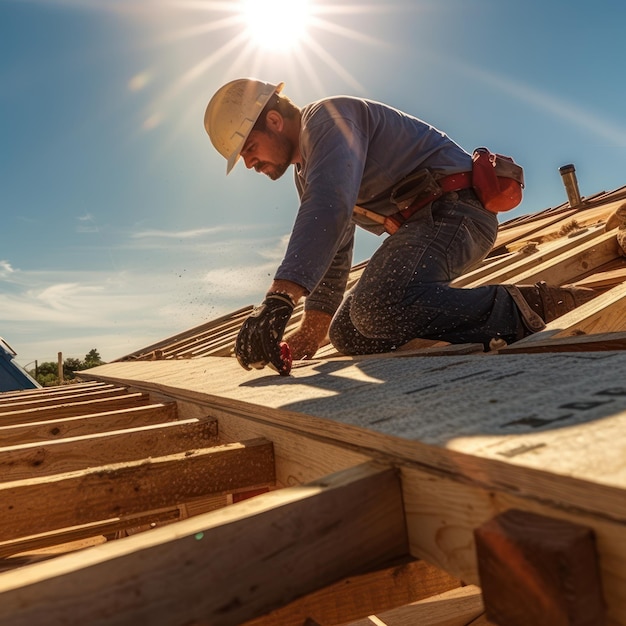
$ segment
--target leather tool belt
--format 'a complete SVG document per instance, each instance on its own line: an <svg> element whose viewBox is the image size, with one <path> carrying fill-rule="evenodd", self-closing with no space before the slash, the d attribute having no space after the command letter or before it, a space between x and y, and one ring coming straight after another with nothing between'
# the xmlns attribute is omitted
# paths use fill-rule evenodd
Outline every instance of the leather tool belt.
<svg viewBox="0 0 626 626"><path fill-rule="evenodd" d="M474 150L472 158L472 170L450 175L436 179L428 168L424 168L408 176L393 188L390 199L399 209L398 213L388 216L378 214L358 206L354 207L354 212L364 216L383 226L387 233L393 234L419 210L447 193L472 188L485 208L494 213L511 210L521 203L524 184L523 168L510 157L492 152L486 148L482 147Z"/></svg>
<svg viewBox="0 0 626 626"><path fill-rule="evenodd" d="M464 189L472 188L472 172L463 172L450 175L436 180L429 170L423 169L408 177L396 186L391 192L391 200L400 210L392 215L386 216L370 211L359 206L354 206L354 212L382 225L388 234L393 234L409 219L418 211L447 193Z"/></svg>

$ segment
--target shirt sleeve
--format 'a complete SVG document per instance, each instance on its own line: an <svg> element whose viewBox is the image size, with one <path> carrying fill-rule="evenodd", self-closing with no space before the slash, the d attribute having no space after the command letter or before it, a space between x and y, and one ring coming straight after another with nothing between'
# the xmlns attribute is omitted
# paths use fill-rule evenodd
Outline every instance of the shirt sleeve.
<svg viewBox="0 0 626 626"><path fill-rule="evenodd" d="M332 316L340 306L344 295L352 263L355 226L353 225L346 233L345 237L330 266L321 280L306 299L304 306L305 310L317 310L325 312Z"/></svg>
<svg viewBox="0 0 626 626"><path fill-rule="evenodd" d="M320 297L319 306L323 300L329 302L322 307L332 306L338 296L341 274L345 273L346 281L349 268L345 268L346 258L351 259L352 243L354 232L352 217L353 208L356 202L363 173L367 146L366 134L356 127L354 121L338 115L333 116L332 111L324 110L307 120L301 132L300 145L303 163L300 170L296 172L296 184L300 197L300 206L284 258L274 278L292 281L306 289L309 294L313 293L323 278L327 284L321 286L316 295Z"/></svg>

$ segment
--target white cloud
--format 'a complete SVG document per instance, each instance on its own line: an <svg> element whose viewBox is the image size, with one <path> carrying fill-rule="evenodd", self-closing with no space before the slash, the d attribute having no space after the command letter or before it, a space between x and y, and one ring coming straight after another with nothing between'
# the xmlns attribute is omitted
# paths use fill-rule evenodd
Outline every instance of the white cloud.
<svg viewBox="0 0 626 626"><path fill-rule="evenodd" d="M4 278L14 273L14 270L9 262L5 260L0 260L0 278Z"/></svg>
<svg viewBox="0 0 626 626"><path fill-rule="evenodd" d="M81 233L92 233L99 232L99 229L96 223L96 221L93 215L89 213L84 214L86 215L78 216L76 219L80 222L76 229L76 232Z"/></svg>
<svg viewBox="0 0 626 626"><path fill-rule="evenodd" d="M181 231L168 231L153 229L141 231L131 234L131 238L136 239L153 238L157 239L161 238L170 239L192 239L223 232L224 227L201 228Z"/></svg>
<svg viewBox="0 0 626 626"><path fill-rule="evenodd" d="M178 273L157 268L149 271L92 272L84 270L58 272L38 271L13 271L17 278L10 291L4 290L0 295L0 333L17 350L19 362L54 360L58 351L81 357L91 348L97 348L104 360L112 360L166 337L188 329L238 308L239 304L229 300L222 302L209 292L214 288L198 273Z"/></svg>
<svg viewBox="0 0 626 626"><path fill-rule="evenodd" d="M218 227L177 232L140 230L130 245L108 251L112 269L94 271L84 268L65 270L15 270L8 259L0 262L0 334L16 349L19 363L55 360L58 352L81 359L92 348L97 348L105 362L113 360L158 341L249 305L258 303L268 287L285 249L287 237L250 240L220 236L211 240ZM145 256L138 261L136 253L140 248ZM183 235L183 245L172 238ZM152 242L150 232L158 233Z"/></svg>

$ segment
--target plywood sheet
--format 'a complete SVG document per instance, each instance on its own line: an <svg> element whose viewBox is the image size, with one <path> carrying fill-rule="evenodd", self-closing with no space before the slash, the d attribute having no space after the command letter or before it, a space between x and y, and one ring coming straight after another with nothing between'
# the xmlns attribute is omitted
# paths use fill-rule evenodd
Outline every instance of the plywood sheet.
<svg viewBox="0 0 626 626"><path fill-rule="evenodd" d="M621 434L626 426L626 354L618 352L556 354L521 354L502 356L471 355L454 357L396 358L310 362L294 369L290 377L280 377L269 370L245 372L234 359L210 358L186 362L122 363L102 366L91 372L104 379L116 377L165 392L169 389L213 403L217 407L252 411L254 417L314 435L352 444L380 453L388 450L444 469L463 463L467 472L474 461L450 457L450 451L496 462L499 471L522 480L521 468L534 469L555 486L554 497L570 499L570 503L590 507L586 482L608 491L626 489L626 445ZM615 491L615 497L599 498L592 505L626 517L626 500ZM564 478L581 481L578 488L555 493ZM538 479L536 474L528 474L528 489Z"/></svg>

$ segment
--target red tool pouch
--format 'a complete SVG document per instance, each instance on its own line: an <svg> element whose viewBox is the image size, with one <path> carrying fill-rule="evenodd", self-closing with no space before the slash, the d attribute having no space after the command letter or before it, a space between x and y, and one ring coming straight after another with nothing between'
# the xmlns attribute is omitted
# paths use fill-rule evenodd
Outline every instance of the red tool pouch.
<svg viewBox="0 0 626 626"><path fill-rule="evenodd" d="M495 213L511 210L520 204L524 185L523 168L514 162L511 157L493 153L486 148L480 147L473 151L472 181L475 192L486 209Z"/></svg>

